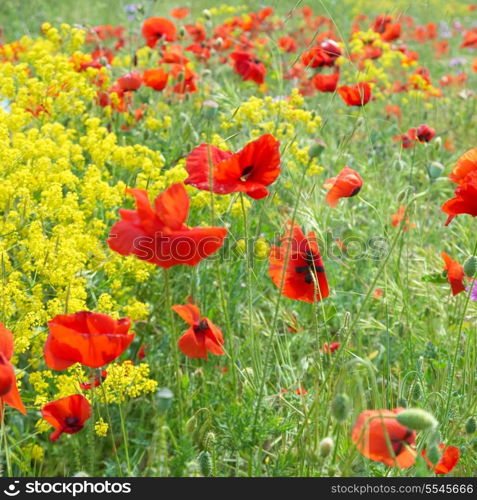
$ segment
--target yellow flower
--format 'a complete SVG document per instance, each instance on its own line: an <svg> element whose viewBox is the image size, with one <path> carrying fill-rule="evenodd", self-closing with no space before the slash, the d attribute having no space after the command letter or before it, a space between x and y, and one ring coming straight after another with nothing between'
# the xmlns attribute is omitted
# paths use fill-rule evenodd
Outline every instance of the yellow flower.
<svg viewBox="0 0 477 500"><path fill-rule="evenodd" d="M109 429L109 424L102 419L104 418L100 418L95 424L94 426L96 434L100 437L106 437Z"/></svg>

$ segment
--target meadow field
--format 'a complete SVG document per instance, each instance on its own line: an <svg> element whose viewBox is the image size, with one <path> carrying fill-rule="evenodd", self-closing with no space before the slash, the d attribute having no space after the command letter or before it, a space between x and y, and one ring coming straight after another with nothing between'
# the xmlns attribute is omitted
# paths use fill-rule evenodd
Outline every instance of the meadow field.
<svg viewBox="0 0 477 500"><path fill-rule="evenodd" d="M0 351L0 467L3 476L346 477L475 476L477 471L477 289L472 288L477 274L477 4L461 0L354 0L184 1L2 0L0 7Z"/></svg>

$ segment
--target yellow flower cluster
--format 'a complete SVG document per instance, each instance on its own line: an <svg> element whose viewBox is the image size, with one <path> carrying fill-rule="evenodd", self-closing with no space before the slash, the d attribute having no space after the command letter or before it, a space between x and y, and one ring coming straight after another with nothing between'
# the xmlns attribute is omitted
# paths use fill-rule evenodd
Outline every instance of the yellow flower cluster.
<svg viewBox="0 0 477 500"><path fill-rule="evenodd" d="M96 433L99 437L106 437L109 429L109 423L105 422L101 417L95 424L94 428Z"/></svg>
<svg viewBox="0 0 477 500"><path fill-rule="evenodd" d="M123 363L111 364L108 368L108 375L102 385L102 390L98 392L100 400L107 403L122 403L132 398L136 398L155 391L158 385L156 381L149 378L150 369L148 363L142 363L135 366L130 360Z"/></svg>
<svg viewBox="0 0 477 500"><path fill-rule="evenodd" d="M87 56L79 51L84 40L84 31L64 25L57 29L46 23L42 26L43 36L35 39L24 37L18 42L3 46L0 56L0 99L5 105L0 106L0 175L3 181L0 196L0 257L2 273L1 321L14 331L16 354L27 353L28 364L35 369L39 368L48 320L60 313L91 309L117 316L128 316L134 320L147 318L149 305L139 301L132 292L137 283L146 281L155 268L134 258L123 258L110 252L106 243L109 227L118 216L117 209L125 204L125 188L128 183L142 187L151 179L164 186L183 178L183 167L162 174L164 159L161 153L140 144L126 144L103 125L94 104L98 90L108 87L112 79L109 69L77 71L77 62L87 60ZM76 369L60 374L44 371L30 373L29 380L35 391L34 404L38 407L55 397L62 397L78 391L78 383L88 379ZM144 392L142 387L147 385L142 364L140 387L132 383L127 397Z"/></svg>

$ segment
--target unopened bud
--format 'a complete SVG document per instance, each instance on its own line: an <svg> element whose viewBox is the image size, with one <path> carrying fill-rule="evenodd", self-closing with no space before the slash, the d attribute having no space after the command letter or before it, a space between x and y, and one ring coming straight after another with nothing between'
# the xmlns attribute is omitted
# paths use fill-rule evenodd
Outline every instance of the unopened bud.
<svg viewBox="0 0 477 500"><path fill-rule="evenodd" d="M349 398L346 394L337 394L332 402L331 411L333 417L340 421L344 421L347 417L350 411L351 406Z"/></svg>
<svg viewBox="0 0 477 500"><path fill-rule="evenodd" d="M465 432L469 435L470 435L476 432L477 428L477 423L475 417L470 417L467 421L465 425Z"/></svg>
<svg viewBox="0 0 477 500"><path fill-rule="evenodd" d="M465 261L464 266L463 265L465 274L469 277L473 277L476 275L477 271L477 257L475 256L471 256Z"/></svg>
<svg viewBox="0 0 477 500"><path fill-rule="evenodd" d="M436 444L433 444L427 448L427 457L432 464L434 465L438 463L441 457L441 454L439 448Z"/></svg>
<svg viewBox="0 0 477 500"><path fill-rule="evenodd" d="M322 439L319 444L319 454L322 458L329 456L332 451L334 447L334 442L332 438L331 437L327 437L323 439Z"/></svg>
<svg viewBox="0 0 477 500"><path fill-rule="evenodd" d="M424 410L416 408L411 408L402 411L397 415L397 419L399 423L410 429L419 431L431 429L437 427L438 423L434 416L428 412Z"/></svg>
<svg viewBox="0 0 477 500"><path fill-rule="evenodd" d="M210 20L212 16L211 17L211 13L208 9L204 9L202 12L202 14L206 20Z"/></svg>

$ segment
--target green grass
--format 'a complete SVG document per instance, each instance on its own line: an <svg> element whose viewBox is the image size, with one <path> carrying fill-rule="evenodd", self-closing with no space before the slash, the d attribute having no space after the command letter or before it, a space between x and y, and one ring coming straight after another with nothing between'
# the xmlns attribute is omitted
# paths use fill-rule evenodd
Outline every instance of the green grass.
<svg viewBox="0 0 477 500"><path fill-rule="evenodd" d="M410 476L430 474L422 459L410 470L390 468L360 456L350 438L354 417L367 408L422 407L439 420L442 442L461 448L461 459L453 474L472 477L476 470L475 439L464 432L465 422L477 413L477 374L476 305L463 294L452 298L448 283L430 283L422 277L443 270L442 250L462 263L473 253L476 243L475 220L462 215L447 228L440 206L452 195L453 187L446 177L459 155L475 145L475 99L459 99L457 90L445 90L445 99L433 99L431 108L420 98L402 99L399 93L356 110L345 107L337 94L320 94L306 99L303 107L323 117L319 137L327 145L318 161L325 169L318 176L303 176L304 163L287 169L291 143L309 144L316 138L297 126L297 137L282 145L284 169L272 191L280 196L277 204L270 198L252 203L246 218L212 214L208 206L191 212L188 224L230 225L226 251L194 268L175 267L166 274L158 268L150 279L133 287L136 297L150 305L150 317L135 328L147 345L152 378L175 394L168 410L159 394L134 400L120 407L110 405L115 451L110 437L98 439L91 427L60 443L48 443L46 434L34 435L36 417L8 413L9 444L12 475L69 475L83 470L91 475L202 475L211 465L211 476ZM122 144L143 144L164 154L166 170L215 132L228 139L227 147L236 151L250 140L253 123L224 132L218 119L208 121L195 103L207 98L217 101L226 120L232 120L241 104L258 92L254 84L243 84L228 66L217 66L196 95L170 106L173 125L166 140L139 125L126 134L115 128ZM314 305L282 298L268 277L268 261L237 251L234 243L247 236L260 236L275 244L295 209L297 223L318 235L332 293L329 298ZM26 34L35 37L42 22L92 25L125 23L124 2L32 0L28 4L5 0L0 7L0 22L8 41ZM177 351L176 340L186 327L179 317L169 313L170 305L184 303L189 294L224 332L226 356L205 361L188 359ZM323 181L335 175L345 164L359 171L366 182L358 197L342 200L335 210L324 203ZM460 37L451 38L449 55L439 60L434 57L431 44L408 43L421 54L419 64L429 68L434 85L442 75L453 72L448 64L451 57L467 56L468 89L474 89L477 77L469 68L473 57L459 49ZM438 140L404 151L392 137L424 122L436 129ZM329 14L346 41L353 15L337 1L309 2L318 13ZM443 0L441 13L414 1L405 11L422 23L454 20L457 16ZM16 444L24 435L47 450L41 467L29 463ZM111 286L99 271L89 277L87 306L96 310L97 298ZM343 392L352 400L352 412L342 423L331 416L332 400ZM293 85L269 68L267 79L270 96L288 95ZM408 231L391 226L391 217L403 204L413 225ZM333 437L336 446L330 457L319 457L319 442L325 437ZM385 103L400 103L402 121L385 118ZM162 2L145 2L147 15L168 15ZM130 181L130 174L119 166L113 170L107 182ZM270 0L282 17L299 2ZM324 342L340 341L344 347L331 356L321 353ZM431 179L427 170L433 161L445 166L441 176ZM389 8L388 4L368 3L367 10L377 15ZM273 48L271 59L276 67L289 60ZM194 16L210 4L203 0L194 3ZM429 435L420 432L417 445L423 448ZM268 117L278 127L284 126L281 115ZM349 249L342 253L334 242L338 237ZM228 2L258 8L261 2ZM451 139L456 149L448 151L441 144ZM383 298L373 298L375 288L383 289ZM309 392L305 395L294 394L300 386ZM459 18L469 27L472 20Z"/></svg>

